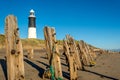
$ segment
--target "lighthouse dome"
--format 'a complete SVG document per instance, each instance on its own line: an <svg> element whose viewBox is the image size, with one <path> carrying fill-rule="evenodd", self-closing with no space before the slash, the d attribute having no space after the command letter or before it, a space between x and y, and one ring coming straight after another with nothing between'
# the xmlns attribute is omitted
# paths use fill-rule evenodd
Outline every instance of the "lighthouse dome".
<svg viewBox="0 0 120 80"><path fill-rule="evenodd" d="M32 9L31 8L30 13L34 13L34 10Z"/></svg>
<svg viewBox="0 0 120 80"><path fill-rule="evenodd" d="M28 17L35 17L35 13L33 9L31 9L30 12L30 16Z"/></svg>

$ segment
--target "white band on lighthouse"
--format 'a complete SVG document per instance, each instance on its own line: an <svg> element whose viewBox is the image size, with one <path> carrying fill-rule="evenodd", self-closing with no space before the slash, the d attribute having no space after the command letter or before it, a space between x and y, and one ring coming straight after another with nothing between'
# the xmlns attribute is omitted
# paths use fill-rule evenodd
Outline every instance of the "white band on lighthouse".
<svg viewBox="0 0 120 80"><path fill-rule="evenodd" d="M36 38L36 28L34 27L29 27L28 30L28 38Z"/></svg>

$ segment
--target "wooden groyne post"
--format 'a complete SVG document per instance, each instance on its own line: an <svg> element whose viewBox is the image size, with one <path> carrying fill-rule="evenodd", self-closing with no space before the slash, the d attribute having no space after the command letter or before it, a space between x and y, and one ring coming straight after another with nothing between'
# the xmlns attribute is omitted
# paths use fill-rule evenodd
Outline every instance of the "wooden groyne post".
<svg viewBox="0 0 120 80"><path fill-rule="evenodd" d="M29 59L33 59L34 53L34 49L33 48L29 48L27 51L27 56Z"/></svg>
<svg viewBox="0 0 120 80"><path fill-rule="evenodd" d="M70 80L76 80L78 78L77 74L77 70L80 69L82 69L82 65L80 59L80 57L77 47L75 40L69 35L66 35L66 40L63 40L63 49L68 62L68 66L70 71Z"/></svg>
<svg viewBox="0 0 120 80"><path fill-rule="evenodd" d="M7 68L7 74L8 80L23 80L25 79L24 72L24 67L23 56L23 52L22 45L19 35L19 29L17 25L17 20L15 16L11 15L10 15L6 17L5 22L5 36L6 48L6 52Z"/></svg>
<svg viewBox="0 0 120 80"><path fill-rule="evenodd" d="M90 47L92 46L90 46L82 40L78 43L78 48L80 56L81 62L82 60L83 65L87 66L91 66L95 65L94 59L96 55L95 54L93 51L94 50Z"/></svg>
<svg viewBox="0 0 120 80"><path fill-rule="evenodd" d="M56 38L56 33L54 28L51 28L46 26L45 28L44 26L44 33L46 48L48 57L50 68L51 76L52 80L55 75L55 79L57 79L61 78L62 79L63 78L62 73L61 65L60 56L60 52L59 52L57 43Z"/></svg>

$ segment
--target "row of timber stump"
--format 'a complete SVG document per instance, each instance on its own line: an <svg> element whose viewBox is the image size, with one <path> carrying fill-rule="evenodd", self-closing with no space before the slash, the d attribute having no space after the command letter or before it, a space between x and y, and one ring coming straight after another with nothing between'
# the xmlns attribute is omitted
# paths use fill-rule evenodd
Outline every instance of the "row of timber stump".
<svg viewBox="0 0 120 80"><path fill-rule="evenodd" d="M6 17L5 24L5 32L6 52L7 70L7 76L8 80L25 80L24 65L23 57L23 53L22 44L19 35L19 29L17 25L17 20L15 16L11 15L10 15ZM83 41L76 42L70 35L66 35L66 37L63 41L63 51L67 61L70 73L70 80L77 80L77 71L80 70L84 70L84 66L91 66L95 65L96 52L98 52L103 53L104 51L100 49L95 48L89 45ZM60 56L61 58L62 53L59 52L58 45L56 38L56 33L54 28L46 27L44 27L44 31L45 43L47 53L47 57L49 61L49 68L45 70L43 75L43 79L48 78L52 80L63 80L61 64ZM33 58L33 49L29 49L28 52L28 58Z"/></svg>
<svg viewBox="0 0 120 80"><path fill-rule="evenodd" d="M67 63L68 63L68 65L70 73L70 80L77 80L78 76L77 75L77 71L80 70L85 70L84 66L93 66L95 65L95 61L96 57L97 57L96 52L103 53L104 53L104 51L91 46L83 41L83 40L77 42L77 41L73 39L70 35L66 35L66 37L63 41L63 54L65 55ZM50 69L49 69L52 74L51 68L52 66L52 70L54 70L55 71L54 76L54 78L52 77L53 80L55 79L59 80L63 79L61 65L60 58L62 54L62 53L59 52L58 48L58 44L56 40L56 35L55 30L54 28L46 27L48 26L44 27L45 45L46 43L47 56L49 61ZM46 75L43 77L47 77L49 76L45 74L49 72L47 70L44 74Z"/></svg>

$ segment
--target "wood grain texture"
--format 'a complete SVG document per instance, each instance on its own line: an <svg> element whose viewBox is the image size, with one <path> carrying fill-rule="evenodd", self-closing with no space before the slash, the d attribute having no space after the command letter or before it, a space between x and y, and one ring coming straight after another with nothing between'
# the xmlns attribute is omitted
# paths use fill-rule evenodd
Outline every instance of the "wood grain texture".
<svg viewBox="0 0 120 80"><path fill-rule="evenodd" d="M63 78L62 73L61 64L60 57L60 53L58 49L57 41L56 40L56 36L55 29L54 28L46 27L44 29L45 43L48 57L49 63L49 65L53 66L53 67L55 71L55 78Z"/></svg>
<svg viewBox="0 0 120 80"><path fill-rule="evenodd" d="M18 32L19 30L17 26L17 20L15 16L11 15L10 15L6 17L5 22L5 34L6 48L6 52L7 66L7 70L8 80L24 80L24 68L23 55L23 51L21 41L19 37L19 32Z"/></svg>

